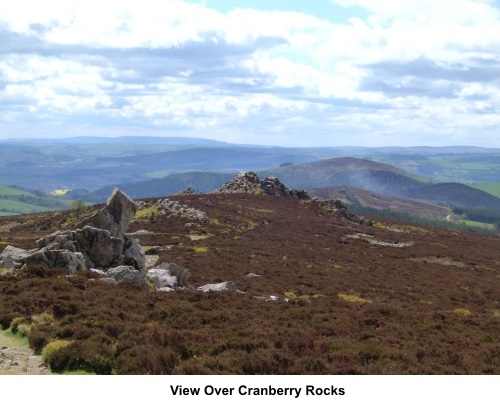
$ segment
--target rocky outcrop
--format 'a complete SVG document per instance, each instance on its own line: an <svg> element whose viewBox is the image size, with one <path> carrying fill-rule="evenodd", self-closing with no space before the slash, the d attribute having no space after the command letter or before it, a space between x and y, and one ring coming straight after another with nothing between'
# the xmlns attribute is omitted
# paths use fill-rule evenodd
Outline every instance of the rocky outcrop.
<svg viewBox="0 0 500 405"><path fill-rule="evenodd" d="M137 209L136 203L119 190L115 189L104 208L91 217L86 219L80 223L81 228L70 231L58 231L36 241L37 249L30 251L25 251L11 247L6 248L0 257L0 265L7 268L19 268L26 264L37 264L47 269L56 268L68 268L72 274L81 269L95 268L104 269L114 268L123 264L131 265L138 270L145 271L146 267L146 261L144 252L138 242L126 235L126 231Z"/></svg>
<svg viewBox="0 0 500 405"><path fill-rule="evenodd" d="M187 189L179 191L175 195L183 196L188 195L193 195L197 194L195 190L193 188L189 187Z"/></svg>
<svg viewBox="0 0 500 405"><path fill-rule="evenodd" d="M164 199L159 201L158 215L176 216L195 221L203 222L207 220L208 218L206 213L200 210L188 207L188 206L180 204L178 201L168 199Z"/></svg>
<svg viewBox="0 0 500 405"><path fill-rule="evenodd" d="M332 209L332 215L345 219L358 224L363 225L372 226L373 222L362 216L359 216L349 211L347 207L340 200L337 199L333 200L327 200L323 202L326 206Z"/></svg>
<svg viewBox="0 0 500 405"><path fill-rule="evenodd" d="M266 177L261 183L260 186L264 194L273 196L292 197L306 199L310 198L305 190L300 190L290 189L285 186L279 179L273 176Z"/></svg>
<svg viewBox="0 0 500 405"><path fill-rule="evenodd" d="M0 256L0 268L11 270L13 270L22 266L26 257L30 256L34 251L28 251L8 245L4 250Z"/></svg>
<svg viewBox="0 0 500 405"><path fill-rule="evenodd" d="M93 216L82 221L78 226L80 228L89 225L95 228L104 229L110 232L111 237L124 238L129 225L133 218L138 208L137 204L129 197L116 187L108 199L105 207Z"/></svg>
<svg viewBox="0 0 500 405"><path fill-rule="evenodd" d="M212 192L213 194L234 193L263 194L272 196L305 198L310 198L306 191L302 190L296 190L287 188L279 179L273 176L270 176L261 181L255 172L240 172L229 182Z"/></svg>
<svg viewBox="0 0 500 405"><path fill-rule="evenodd" d="M214 194L240 193L257 194L263 194L260 185L260 181L257 175L253 172L241 172L236 174L234 178L230 181L212 192Z"/></svg>

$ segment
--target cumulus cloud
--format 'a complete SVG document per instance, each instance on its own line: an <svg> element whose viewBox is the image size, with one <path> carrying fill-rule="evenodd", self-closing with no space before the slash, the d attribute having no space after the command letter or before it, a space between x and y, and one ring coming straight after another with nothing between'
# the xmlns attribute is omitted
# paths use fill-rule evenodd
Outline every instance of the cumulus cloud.
<svg viewBox="0 0 500 405"><path fill-rule="evenodd" d="M304 13L236 8L226 13L192 2L177 0L109 1L47 0L43 2L19 0L0 4L0 137L147 134L210 137L233 142L299 145L379 144L439 144L462 143L491 145L499 125L500 79L500 11L493 0L410 0L406 1L330 0L333 5L353 11L351 18L342 23ZM363 8L366 13L357 16L354 7Z"/></svg>

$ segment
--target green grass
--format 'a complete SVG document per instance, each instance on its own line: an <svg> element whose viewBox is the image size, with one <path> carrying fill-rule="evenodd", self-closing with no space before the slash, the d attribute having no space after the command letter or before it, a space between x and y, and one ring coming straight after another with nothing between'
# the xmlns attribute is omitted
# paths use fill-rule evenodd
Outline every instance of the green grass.
<svg viewBox="0 0 500 405"><path fill-rule="evenodd" d="M0 330L0 346L2 347L7 346L16 348L25 349L29 348L28 336L21 336L20 334L16 334L12 333L11 328L6 330Z"/></svg>
<svg viewBox="0 0 500 405"><path fill-rule="evenodd" d="M26 214L40 212L51 211L52 209L22 202L11 200L0 199L0 210L5 210L4 215L10 213L11 215L22 214Z"/></svg>
<svg viewBox="0 0 500 405"><path fill-rule="evenodd" d="M4 195L15 196L13 195L31 196L32 194L28 192L14 188L2 185L0 185L0 195Z"/></svg>
<svg viewBox="0 0 500 405"><path fill-rule="evenodd" d="M500 198L500 183L486 183L482 184L470 184L468 185L475 188L486 192Z"/></svg>
<svg viewBox="0 0 500 405"><path fill-rule="evenodd" d="M462 220L461 222L469 226L483 229L492 230L494 229L494 225L492 224L468 220Z"/></svg>

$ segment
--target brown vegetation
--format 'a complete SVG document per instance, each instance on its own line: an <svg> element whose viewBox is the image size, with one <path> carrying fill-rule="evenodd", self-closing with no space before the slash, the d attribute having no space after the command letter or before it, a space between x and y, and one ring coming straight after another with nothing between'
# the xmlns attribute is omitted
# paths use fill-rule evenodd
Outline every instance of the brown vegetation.
<svg viewBox="0 0 500 405"><path fill-rule="evenodd" d="M206 212L209 220L203 223L190 222L180 217L141 215L130 227L129 232L145 229L153 233L139 235L141 245L151 247L160 261L174 262L190 270L187 287L232 280L243 293L204 293L187 290L171 293L152 293L131 285L109 285L90 279L87 273L67 278L64 270L48 272L36 267L0 276L0 323L5 329L14 323L30 325L29 343L39 354L49 342L66 342L52 344L46 359L53 371L77 369L99 373L150 374L500 374L500 320L498 316L500 295L498 247L500 238L432 228L420 229L377 219L394 230L381 227L363 227L332 216L314 201L234 194L175 196L181 203ZM1 241L23 248L33 248L35 239L57 228L74 226L67 212L0 219L0 227L11 223L0 235ZM369 243L369 236L392 245L383 246ZM277 301L265 300L270 295L279 297ZM356 234L369 235L357 238L347 237ZM244 277L254 272L262 277ZM463 265L443 265L444 261Z"/></svg>

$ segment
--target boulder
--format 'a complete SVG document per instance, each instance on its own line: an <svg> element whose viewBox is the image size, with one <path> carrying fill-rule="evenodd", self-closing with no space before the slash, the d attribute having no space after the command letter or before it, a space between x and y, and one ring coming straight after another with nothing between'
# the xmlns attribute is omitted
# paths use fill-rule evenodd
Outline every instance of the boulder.
<svg viewBox="0 0 500 405"><path fill-rule="evenodd" d="M89 225L93 227L109 231L112 237L123 239L125 235L129 225L133 218L138 208L136 203L129 197L116 187L108 200L105 207L91 217L86 219L79 224L78 227L84 227L85 225Z"/></svg>
<svg viewBox="0 0 500 405"><path fill-rule="evenodd" d="M158 291L163 288L167 288L174 289L177 287L177 277L171 275L169 270L165 269L152 269L147 271L146 278L154 284L156 290Z"/></svg>
<svg viewBox="0 0 500 405"><path fill-rule="evenodd" d="M204 292L222 292L226 291L233 292L237 291L237 288L234 282L230 281L225 282L213 284L208 284L197 288L197 290Z"/></svg>
<svg viewBox="0 0 500 405"><path fill-rule="evenodd" d="M85 226L84 228L75 232L75 237L78 251L82 252L87 257L87 267L107 268L117 266L123 263L123 240L112 236L108 230L100 229L89 226Z"/></svg>
<svg viewBox="0 0 500 405"><path fill-rule="evenodd" d="M25 258L31 255L35 251L28 251L8 245L5 248L0 256L0 268L4 268L9 270L13 270L22 266Z"/></svg>
<svg viewBox="0 0 500 405"><path fill-rule="evenodd" d="M80 270L86 269L87 267L85 258L83 254L79 252L73 252L66 250L49 250L45 248L33 253L22 261L27 264L38 264L48 270L55 268L66 268L73 274Z"/></svg>
<svg viewBox="0 0 500 405"><path fill-rule="evenodd" d="M186 269L174 263L168 263L164 262L157 266L157 269L161 269L168 270L171 276L172 276L176 277L177 281L176 287L183 287L185 282L191 273Z"/></svg>
<svg viewBox="0 0 500 405"><path fill-rule="evenodd" d="M141 271L146 271L146 258L145 253L142 248L136 240L126 236L124 238L125 244L123 254L125 263L132 265L137 269Z"/></svg>
<svg viewBox="0 0 500 405"><path fill-rule="evenodd" d="M114 268L109 269L106 273L106 278L110 278L114 279L118 283L132 283L137 284L141 286L146 289L149 289L145 276L141 272L130 266L119 266Z"/></svg>

